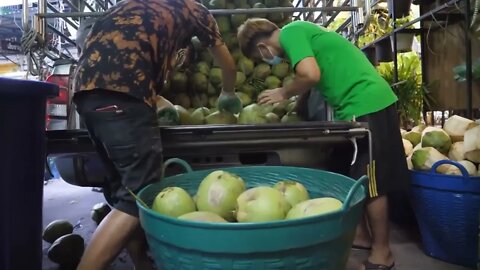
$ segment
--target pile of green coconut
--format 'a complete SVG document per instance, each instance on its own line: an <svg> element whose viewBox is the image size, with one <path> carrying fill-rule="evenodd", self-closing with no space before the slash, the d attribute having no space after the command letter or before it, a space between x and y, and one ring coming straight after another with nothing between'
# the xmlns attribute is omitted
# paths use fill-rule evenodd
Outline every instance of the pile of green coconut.
<svg viewBox="0 0 480 270"><path fill-rule="evenodd" d="M173 122L174 125L232 124L259 124L296 122L300 121L294 110L296 97L280 103L269 106L263 106L256 104L257 96L264 90L277 88L292 83L294 75L288 63L282 63L272 66L263 62L257 62L244 56L238 47L237 35L237 28L250 17L256 17L267 18L281 27L292 21L292 14L279 12L266 14L257 13L249 15L245 14L215 15L216 20L224 41L228 47L235 61L237 69L236 83L235 84L237 95L240 99L244 108L241 113L235 115L225 112L217 112L217 100L222 88L222 72L218 65L213 59L207 48L203 47L196 37L192 39L197 57L195 62L190 64L188 69L178 71L173 74L171 79L164 88L162 95L175 105L178 116ZM278 7L294 7L289 0L205 0L201 2L210 10L219 9L245 9L252 8L256 9Z"/></svg>

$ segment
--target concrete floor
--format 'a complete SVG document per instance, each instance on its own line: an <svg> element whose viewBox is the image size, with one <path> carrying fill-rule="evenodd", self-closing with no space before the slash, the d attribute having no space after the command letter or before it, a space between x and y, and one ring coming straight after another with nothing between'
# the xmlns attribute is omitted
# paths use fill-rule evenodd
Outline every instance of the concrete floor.
<svg viewBox="0 0 480 270"><path fill-rule="evenodd" d="M97 192L93 192L91 188L83 188L70 185L61 180L52 180L44 188L44 202L43 225L45 226L52 221L58 219L66 219L75 225L74 233L80 234L84 239L87 244L96 226L90 217L90 211L93 205L104 200L103 195ZM423 253L416 237L413 237L397 226L393 226L391 236L392 246L396 259L396 270L468 270L468 268L453 265L445 263L427 256ZM352 251L346 270L356 270L366 258L366 252L362 251ZM122 252L112 265L111 269L120 270L133 269L128 256L125 252ZM43 263L43 270L54 270L58 269L57 265L49 260L45 255ZM45 242L43 243L44 255L48 249L50 245Z"/></svg>

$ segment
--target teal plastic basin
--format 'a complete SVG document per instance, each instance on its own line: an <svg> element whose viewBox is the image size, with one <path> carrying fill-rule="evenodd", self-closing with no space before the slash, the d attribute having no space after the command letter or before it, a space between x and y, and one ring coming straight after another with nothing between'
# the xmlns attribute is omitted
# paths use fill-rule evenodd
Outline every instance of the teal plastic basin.
<svg viewBox="0 0 480 270"><path fill-rule="evenodd" d="M341 210L329 214L301 219L259 223L203 223L177 219L159 214L137 202L141 224L145 231L152 255L158 268L166 270L201 270L205 269L231 270L250 269L254 270L273 269L292 270L296 269L329 270L338 270L345 269L356 227L360 220L366 195L365 176L357 181L345 176L325 171L307 168L274 166L226 167L221 169L236 174L243 178L248 188L263 185L272 185L278 181L288 179L302 183L309 191L311 198L329 196L341 200L344 204ZM140 191L138 195L149 207L158 193L166 187L175 186L183 188L193 196L202 180L215 169L194 171L183 160L173 159L165 162L165 167L172 163L180 163L186 168L186 173L165 178L161 182L149 185Z"/></svg>

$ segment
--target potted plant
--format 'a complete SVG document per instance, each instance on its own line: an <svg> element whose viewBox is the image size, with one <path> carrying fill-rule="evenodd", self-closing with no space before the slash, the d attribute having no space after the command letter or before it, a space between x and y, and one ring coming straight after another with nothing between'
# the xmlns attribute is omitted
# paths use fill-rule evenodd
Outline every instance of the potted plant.
<svg viewBox="0 0 480 270"><path fill-rule="evenodd" d="M429 109L433 105L434 101L427 86L422 82L421 71L421 64L419 56L413 52L402 54L398 54L398 82L394 84L394 70L393 63L381 63L377 69L384 79L389 82L398 98L398 112L402 128L409 129L421 122L424 105Z"/></svg>
<svg viewBox="0 0 480 270"><path fill-rule="evenodd" d="M386 12L381 11L383 10L379 10L373 14L371 18L370 23L365 31L362 36L359 37L358 42L358 46L361 47L371 43L381 37L388 33L388 16L386 16ZM393 57L391 47L390 38L385 38L375 44L376 61L381 62L387 62L392 61Z"/></svg>
<svg viewBox="0 0 480 270"><path fill-rule="evenodd" d="M415 35L414 33L404 33L400 32L396 34L397 53L398 52L410 52L412 49L413 40ZM411 15L395 20L394 24L396 28L398 28L411 21L412 17ZM393 50L394 38L392 34L390 37L392 46L392 52ZM414 25L410 25L405 29L414 29ZM393 27L389 24L390 25L389 32L394 31Z"/></svg>
<svg viewBox="0 0 480 270"><path fill-rule="evenodd" d="M412 0L388 0L387 3L388 12L390 17L393 18L393 7L395 12L396 18L401 18L409 15L410 13L411 6Z"/></svg>

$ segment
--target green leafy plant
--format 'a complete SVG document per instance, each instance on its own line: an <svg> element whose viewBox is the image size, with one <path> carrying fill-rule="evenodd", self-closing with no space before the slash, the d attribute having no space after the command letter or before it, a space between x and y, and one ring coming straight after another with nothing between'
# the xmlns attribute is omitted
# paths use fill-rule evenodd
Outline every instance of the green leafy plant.
<svg viewBox="0 0 480 270"><path fill-rule="evenodd" d="M394 69L393 62L381 63L377 68L382 77L391 85L398 98L398 112L402 126L406 128L411 125L416 125L420 122L422 113L425 105L427 108L431 108L435 102L430 94L429 87L422 82L421 69L421 61L419 56L413 52L398 55L398 83L394 83Z"/></svg>

